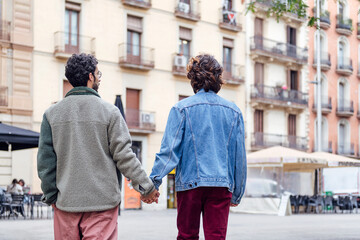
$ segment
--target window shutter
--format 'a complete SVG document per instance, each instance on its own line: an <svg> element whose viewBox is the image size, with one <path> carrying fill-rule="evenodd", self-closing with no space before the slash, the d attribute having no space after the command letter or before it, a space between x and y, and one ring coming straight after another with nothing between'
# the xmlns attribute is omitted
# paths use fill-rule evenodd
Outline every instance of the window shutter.
<svg viewBox="0 0 360 240"><path fill-rule="evenodd" d="M230 48L234 48L234 41L232 39L224 38L223 39L223 46L226 47Z"/></svg>
<svg viewBox="0 0 360 240"><path fill-rule="evenodd" d="M65 7L66 9L80 12L81 10L81 5L79 4L74 3L70 2L66 2L65 5Z"/></svg>
<svg viewBox="0 0 360 240"><path fill-rule="evenodd" d="M142 32L142 18L137 17L129 15L127 17L127 29L130 30L138 32Z"/></svg>
<svg viewBox="0 0 360 240"><path fill-rule="evenodd" d="M180 28L179 34L179 38L182 39L190 41L192 40L192 30L187 28L181 27Z"/></svg>

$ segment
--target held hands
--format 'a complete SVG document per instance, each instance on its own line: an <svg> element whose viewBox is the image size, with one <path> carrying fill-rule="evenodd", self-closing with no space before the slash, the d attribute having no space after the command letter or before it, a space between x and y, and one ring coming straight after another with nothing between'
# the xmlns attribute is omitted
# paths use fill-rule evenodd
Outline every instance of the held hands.
<svg viewBox="0 0 360 240"><path fill-rule="evenodd" d="M160 195L160 193L156 189L154 190L149 194L145 196L144 197L142 194L141 199L144 203L150 204L154 202L158 203L158 199Z"/></svg>
<svg viewBox="0 0 360 240"><path fill-rule="evenodd" d="M237 204L230 203L230 207L237 207L239 205Z"/></svg>

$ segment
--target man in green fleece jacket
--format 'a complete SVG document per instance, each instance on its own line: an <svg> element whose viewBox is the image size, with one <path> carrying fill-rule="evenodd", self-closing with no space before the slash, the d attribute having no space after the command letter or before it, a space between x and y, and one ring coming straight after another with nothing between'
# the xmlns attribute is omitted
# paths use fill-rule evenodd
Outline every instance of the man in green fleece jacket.
<svg viewBox="0 0 360 240"><path fill-rule="evenodd" d="M64 99L47 109L43 116L40 135L37 167L43 193L43 202L54 206L54 227L55 239L77 239L81 238L112 239L117 239L117 216L118 208L121 198L118 169L126 177L130 179L135 190L141 193L146 203L158 201L159 193L154 186L131 149L131 138L126 124L117 107L101 99L97 91L100 84L101 73L97 67L98 62L94 56L83 54L74 54L68 60L65 69L65 75L74 88L67 93Z"/></svg>

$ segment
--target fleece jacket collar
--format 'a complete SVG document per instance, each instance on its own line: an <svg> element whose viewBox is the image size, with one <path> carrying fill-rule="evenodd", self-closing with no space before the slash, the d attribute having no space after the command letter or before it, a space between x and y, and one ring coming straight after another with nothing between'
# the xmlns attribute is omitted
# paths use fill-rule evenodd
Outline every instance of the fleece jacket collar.
<svg viewBox="0 0 360 240"><path fill-rule="evenodd" d="M82 87L76 87L71 90L67 93L65 97L67 97L71 95L94 95L100 98L100 95L94 90L90 88L81 86Z"/></svg>

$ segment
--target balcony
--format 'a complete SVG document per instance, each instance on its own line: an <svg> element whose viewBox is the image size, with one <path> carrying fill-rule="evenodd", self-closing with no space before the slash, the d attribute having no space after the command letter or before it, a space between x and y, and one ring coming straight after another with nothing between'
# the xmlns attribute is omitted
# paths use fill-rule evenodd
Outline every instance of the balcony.
<svg viewBox="0 0 360 240"><path fill-rule="evenodd" d="M235 32L240 32L242 29L242 27L240 23L240 14L232 10L230 10L222 9L221 7L220 12L219 26L222 30L223 29Z"/></svg>
<svg viewBox="0 0 360 240"><path fill-rule="evenodd" d="M200 20L201 16L199 10L199 1L193 0L189 2L191 3L190 4L183 2L179 1L175 9L175 13L174 11L175 16L181 18L196 22Z"/></svg>
<svg viewBox="0 0 360 240"><path fill-rule="evenodd" d="M144 111L137 109L126 108L126 121L130 132L133 133L151 133L155 131L156 129L155 118L155 114L154 112Z"/></svg>
<svg viewBox="0 0 360 240"><path fill-rule="evenodd" d="M339 117L349 117L353 116L354 112L354 110L353 101L348 100L344 99L338 99L338 101L336 111L336 115Z"/></svg>
<svg viewBox="0 0 360 240"><path fill-rule="evenodd" d="M322 71L328 71L331 67L331 59L330 54L329 54L325 52L321 52L320 55L320 66ZM316 69L317 65L317 59L316 52L315 50L313 63L312 67Z"/></svg>
<svg viewBox="0 0 360 240"><path fill-rule="evenodd" d="M173 57L173 62L172 71L173 75L177 76L181 76L186 77L187 75L187 64L190 58L190 56L186 56L181 54L175 54Z"/></svg>
<svg viewBox="0 0 360 240"><path fill-rule="evenodd" d="M11 22L5 21L0 21L0 41L10 41L11 26Z"/></svg>
<svg viewBox="0 0 360 240"><path fill-rule="evenodd" d="M322 142L321 150L322 152L326 152L331 153L333 152L332 143L332 141L327 142L325 141ZM318 150L318 148L315 142L314 140L313 144L314 144L312 153L313 152L317 152Z"/></svg>
<svg viewBox="0 0 360 240"><path fill-rule="evenodd" d="M331 97L323 97L321 101L321 108L322 114L326 114L331 113L332 109L332 106ZM317 100L315 95L315 100L312 107L312 110L315 114L317 111Z"/></svg>
<svg viewBox="0 0 360 240"><path fill-rule="evenodd" d="M326 29L330 28L331 23L330 20L330 12L326 10L325 11L320 9L320 27L326 30ZM314 17L316 14L316 7L314 7L313 9Z"/></svg>
<svg viewBox="0 0 360 240"><path fill-rule="evenodd" d="M356 156L355 155L354 145L353 143L345 142L340 142L339 144L338 142L338 147L336 153L336 154L341 155L352 157Z"/></svg>
<svg viewBox="0 0 360 240"><path fill-rule="evenodd" d="M252 150L257 150L274 146L282 146L296 149L305 151L306 149L307 151L307 138L305 137L301 137L286 135L275 134L271 134L260 132L256 132L252 134L252 139L251 144Z"/></svg>
<svg viewBox="0 0 360 240"><path fill-rule="evenodd" d="M349 76L353 73L352 59L348 58L338 58L338 61L336 71L337 73L342 75Z"/></svg>
<svg viewBox="0 0 360 240"><path fill-rule="evenodd" d="M251 86L251 101L265 105L275 106L287 108L305 109L307 107L308 101L307 99L308 95L304 93L300 92L296 90L287 90L282 87L278 87L268 86L258 84Z"/></svg>
<svg viewBox="0 0 360 240"><path fill-rule="evenodd" d="M124 68L135 69L144 71L148 71L154 68L154 49L152 48L145 47L129 44L123 43L119 45L119 65Z"/></svg>
<svg viewBox="0 0 360 240"><path fill-rule="evenodd" d="M291 63L304 65L307 64L308 58L308 48L301 48L287 43L279 42L263 38L262 36L255 36L250 39L251 41L251 52L253 59L262 58L266 61L270 61L271 62L275 60L282 63L286 64Z"/></svg>
<svg viewBox="0 0 360 240"><path fill-rule="evenodd" d="M352 34L353 27L352 26L352 19L344 17L344 16L339 14L335 17L337 18L336 31L337 33L342 34L348 36Z"/></svg>
<svg viewBox="0 0 360 240"><path fill-rule="evenodd" d="M7 107L8 107L8 87L4 86L0 86L0 108Z"/></svg>
<svg viewBox="0 0 360 240"><path fill-rule="evenodd" d="M147 9L151 8L152 4L151 5L151 0L122 0L122 3L125 5L138 8Z"/></svg>
<svg viewBox="0 0 360 240"><path fill-rule="evenodd" d="M275 1L271 0L263 0L261 1L257 0L253 0L251 1L256 1L255 4L256 10L255 15L258 11L259 12L261 17L264 17L264 13L267 14L268 9L274 6L273 2ZM298 12L284 12L281 18L288 23L294 23L300 25L304 23L307 19L306 17L299 17L297 13Z"/></svg>
<svg viewBox="0 0 360 240"><path fill-rule="evenodd" d="M242 83L244 83L244 75L245 67L240 65L232 64L224 64L223 69L224 69L223 74L223 80L225 80L225 83L231 85L239 85Z"/></svg>
<svg viewBox="0 0 360 240"><path fill-rule="evenodd" d="M357 23L357 38L360 39L360 23Z"/></svg>
<svg viewBox="0 0 360 240"><path fill-rule="evenodd" d="M67 59L68 58L73 54L83 53L95 55L95 38L91 37L84 36L76 34L71 34L64 32L59 31L54 33L55 41L55 46L54 53L55 57L59 58L63 58Z"/></svg>

